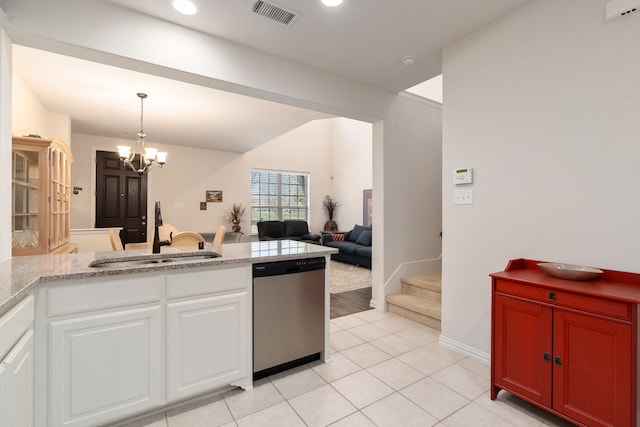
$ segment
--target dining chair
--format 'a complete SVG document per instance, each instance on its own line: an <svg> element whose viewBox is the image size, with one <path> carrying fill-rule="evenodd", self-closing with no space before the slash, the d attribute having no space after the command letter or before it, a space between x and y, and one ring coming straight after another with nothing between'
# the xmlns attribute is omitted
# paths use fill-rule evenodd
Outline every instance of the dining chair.
<svg viewBox="0 0 640 427"><path fill-rule="evenodd" d="M214 237L213 242L214 245L223 244L226 230L224 225L220 225L217 229Z"/></svg>
<svg viewBox="0 0 640 427"><path fill-rule="evenodd" d="M119 232L121 231L117 228L110 228L109 231L109 236L112 248L114 251L123 250L124 250L124 248Z"/></svg>
<svg viewBox="0 0 640 427"><path fill-rule="evenodd" d="M191 231L184 231L173 234L173 238L171 242L171 247L198 247L198 242L205 242L205 239L199 233Z"/></svg>
<svg viewBox="0 0 640 427"><path fill-rule="evenodd" d="M172 237L176 235L178 232L177 228L171 224L165 223L161 226L159 226L159 240L166 240L170 241ZM153 226L151 229L151 235L149 241L153 242L155 230Z"/></svg>

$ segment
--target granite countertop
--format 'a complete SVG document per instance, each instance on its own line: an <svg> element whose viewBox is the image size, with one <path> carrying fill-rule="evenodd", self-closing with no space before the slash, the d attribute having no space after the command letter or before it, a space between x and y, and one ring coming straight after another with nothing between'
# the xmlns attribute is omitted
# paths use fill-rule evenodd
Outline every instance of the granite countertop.
<svg viewBox="0 0 640 427"><path fill-rule="evenodd" d="M144 249L121 251L94 252L48 255L15 257L0 263L0 315L5 313L23 298L31 293L34 287L41 283L48 283L67 280L132 274L146 272L185 269L196 267L243 263L252 263L277 261L326 255L337 252L337 249L311 244L307 244L289 240L279 240L217 245L207 245L203 251L186 251L162 246L160 254L151 255L151 249ZM185 261L115 267L89 267L90 263L102 260L123 261L143 258L163 258L174 255L178 257L186 255L184 252L205 254L213 252L219 254L217 258L193 259Z"/></svg>

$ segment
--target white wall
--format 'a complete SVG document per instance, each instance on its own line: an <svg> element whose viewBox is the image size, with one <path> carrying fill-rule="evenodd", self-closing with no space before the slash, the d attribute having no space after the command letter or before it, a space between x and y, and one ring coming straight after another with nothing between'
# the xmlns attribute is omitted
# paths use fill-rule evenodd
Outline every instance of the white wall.
<svg viewBox="0 0 640 427"><path fill-rule="evenodd" d="M335 168L332 164L332 139L349 140L350 147L361 146L362 157L371 159L371 125L345 119L329 119L310 122L279 137L245 154L158 144L148 141L149 145L165 150L170 154L164 168L151 171L148 176L148 199L150 209L156 199L161 201L164 221L175 225L178 229L213 233L220 223L230 227L224 220L224 216L234 203L240 203L246 207L250 207L250 172L252 168L306 172L310 174L310 229L317 232L321 230L326 220L326 213L322 205L324 195L332 192L331 171ZM94 154L96 150L113 151L118 144L133 142L128 140L73 134L73 145L72 186L81 186L84 190L72 196L72 229L93 228L95 213L94 184L95 168ZM223 190L223 203L208 203L205 211L200 210L200 202L205 200L205 190ZM371 176L371 161L351 165L350 171L361 177ZM355 191L361 216L361 183L354 184L348 180L340 187L344 192ZM250 229L250 218L248 209L244 216L243 231L248 234ZM339 128L334 130L334 120L341 122Z"/></svg>
<svg viewBox="0 0 640 427"><path fill-rule="evenodd" d="M605 2L601 0L539 0L511 15L452 44L444 50L444 91L445 105L443 126L444 164L443 205L444 229L443 256L443 337L488 355L490 351L490 284L489 273L502 270L509 259L521 257L640 272L640 231L639 223L640 200L636 170L640 152L638 121L640 114L640 13L608 23L604 21ZM474 168L474 205L455 207L452 203L453 186L449 178L452 170L461 166Z"/></svg>
<svg viewBox="0 0 640 427"><path fill-rule="evenodd" d="M12 77L12 45L4 30L0 30L0 93L2 93L2 97L0 97L0 206L11 206L11 177L12 161L11 120L12 114L11 109ZM0 261L10 258L11 254L11 208L0 209L0 246Z"/></svg>
<svg viewBox="0 0 640 427"><path fill-rule="evenodd" d="M62 138L70 147L71 123L70 116L63 114L58 114L48 111L36 97L32 91L24 82L15 69L12 74L13 81L12 86L13 93L12 96L12 125L11 130L13 136L39 135L44 139Z"/></svg>
<svg viewBox="0 0 640 427"><path fill-rule="evenodd" d="M355 224L363 224L363 190L372 189L372 124L347 119L341 118L332 120L331 173L331 189L329 193L339 204L335 212L334 219L337 223L340 230L351 230ZM328 221L328 215L324 209L324 219Z"/></svg>
<svg viewBox="0 0 640 427"><path fill-rule="evenodd" d="M377 124L374 131L374 213L374 247L383 247L382 252L374 249L373 260L374 265L373 278L374 286L380 286L407 262L437 258L441 252L441 240L439 236L442 223L441 209L442 169L442 110L430 102L422 102L410 96L398 96L385 116L383 125ZM374 297L377 307L384 307L384 294L380 292ZM392 292L398 291L397 284L391 284Z"/></svg>

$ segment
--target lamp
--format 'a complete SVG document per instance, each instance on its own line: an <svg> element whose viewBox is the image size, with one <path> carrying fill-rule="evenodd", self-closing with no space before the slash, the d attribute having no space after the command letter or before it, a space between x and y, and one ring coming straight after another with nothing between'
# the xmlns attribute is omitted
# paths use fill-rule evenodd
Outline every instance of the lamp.
<svg viewBox="0 0 640 427"><path fill-rule="evenodd" d="M140 131L138 134L138 138L133 148L126 146L117 146L119 155L125 166L141 175L158 166L162 167L166 162L167 152L159 152L156 148L146 147L144 139L146 135L143 130L143 103L145 98L147 98L147 94L143 93L136 93L141 101L141 106ZM139 159L135 161L136 154L139 154ZM134 165L134 160L137 165Z"/></svg>

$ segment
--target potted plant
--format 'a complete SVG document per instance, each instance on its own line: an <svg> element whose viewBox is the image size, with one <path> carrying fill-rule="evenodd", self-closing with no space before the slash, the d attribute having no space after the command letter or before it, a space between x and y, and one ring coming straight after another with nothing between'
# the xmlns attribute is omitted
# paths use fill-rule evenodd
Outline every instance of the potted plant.
<svg viewBox="0 0 640 427"><path fill-rule="evenodd" d="M245 212L245 208L240 204L233 204L232 208L226 215L226 220L232 224L232 232L240 232L241 228L240 223L243 221L242 216Z"/></svg>
<svg viewBox="0 0 640 427"><path fill-rule="evenodd" d="M334 214L335 210L339 204L337 201L327 194L323 200L323 205L327 210L329 220L325 223L324 227L324 231L338 231L337 223L333 219Z"/></svg>

